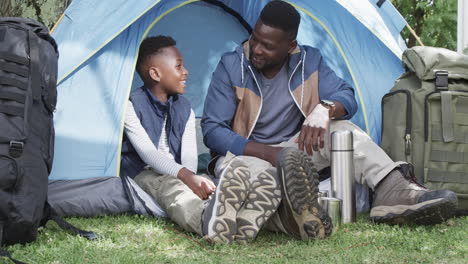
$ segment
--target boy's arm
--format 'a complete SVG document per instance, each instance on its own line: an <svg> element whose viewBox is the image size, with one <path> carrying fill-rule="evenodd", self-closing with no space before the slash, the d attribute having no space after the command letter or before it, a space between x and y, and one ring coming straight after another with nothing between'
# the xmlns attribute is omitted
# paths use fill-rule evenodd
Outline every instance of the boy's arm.
<svg viewBox="0 0 468 264"><path fill-rule="evenodd" d="M185 127L185 130L182 136L181 153L181 162L184 167L191 171L196 172L197 170L198 162L197 143L196 126L195 115L193 110L191 110L190 116Z"/></svg>
<svg viewBox="0 0 468 264"><path fill-rule="evenodd" d="M142 125L133 108L133 104L129 101L128 103L125 120L124 130L132 145L140 157L145 163L151 167L157 172L163 175L177 176L178 172L184 167L167 157L162 153L158 151L146 132Z"/></svg>
<svg viewBox="0 0 468 264"><path fill-rule="evenodd" d="M207 199L212 192L216 188L213 182L207 178L196 175L193 172L197 171L198 159L195 115L192 109L190 116L185 127L185 130L182 136L181 157L181 161L184 168L179 172L178 177L180 179L198 196L202 199Z"/></svg>
<svg viewBox="0 0 468 264"><path fill-rule="evenodd" d="M194 174L194 173L175 161L170 159L159 151L158 151L141 124L134 110L132 103L129 100L125 120L125 132L133 146L142 160L157 172L163 175L169 175L177 177L183 181L194 193L202 199L206 199L215 188L214 184L209 180Z"/></svg>

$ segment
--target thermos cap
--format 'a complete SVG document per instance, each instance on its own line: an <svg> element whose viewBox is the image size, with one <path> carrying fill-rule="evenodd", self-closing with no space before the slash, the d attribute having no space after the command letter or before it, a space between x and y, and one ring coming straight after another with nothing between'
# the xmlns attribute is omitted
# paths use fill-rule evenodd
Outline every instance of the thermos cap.
<svg viewBox="0 0 468 264"><path fill-rule="evenodd" d="M331 151L352 151L353 149L353 136L352 132L348 130L343 130L345 131L334 131L331 135Z"/></svg>

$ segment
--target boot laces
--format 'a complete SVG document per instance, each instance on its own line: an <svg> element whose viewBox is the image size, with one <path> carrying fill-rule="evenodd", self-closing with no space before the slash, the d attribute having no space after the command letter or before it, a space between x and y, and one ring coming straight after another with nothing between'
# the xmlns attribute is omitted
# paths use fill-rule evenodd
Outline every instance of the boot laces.
<svg viewBox="0 0 468 264"><path fill-rule="evenodd" d="M406 164L404 164L400 165L399 169L404 178L408 180L410 182L422 188L427 189L426 187L419 183L414 173L414 167L412 164L408 163Z"/></svg>

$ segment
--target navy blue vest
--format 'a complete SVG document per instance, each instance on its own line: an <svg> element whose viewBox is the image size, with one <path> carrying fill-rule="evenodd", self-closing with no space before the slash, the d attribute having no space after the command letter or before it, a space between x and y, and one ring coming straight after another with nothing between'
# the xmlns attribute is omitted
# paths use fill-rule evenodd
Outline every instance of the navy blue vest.
<svg viewBox="0 0 468 264"><path fill-rule="evenodd" d="M159 101L146 87L141 87L134 91L130 96L130 100L141 123L153 143L157 149L161 134L165 115L167 114L166 129L166 133L171 154L175 157L175 161L180 164L181 162L181 143L186 124L190 116L191 108L189 101L180 95L171 95L166 103ZM129 176L133 178L141 172L147 164L141 159L124 132L122 146L120 175Z"/></svg>

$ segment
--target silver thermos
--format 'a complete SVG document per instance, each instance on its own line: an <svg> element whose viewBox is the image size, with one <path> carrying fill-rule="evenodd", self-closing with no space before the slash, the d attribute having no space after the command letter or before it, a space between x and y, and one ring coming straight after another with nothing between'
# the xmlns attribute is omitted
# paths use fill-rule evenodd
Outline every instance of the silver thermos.
<svg viewBox="0 0 468 264"><path fill-rule="evenodd" d="M346 223L355 222L356 218L355 191L354 173L353 150L353 135L351 131L346 130L344 131L336 131L331 134L331 175L332 197L334 197L342 200L341 213L341 222Z"/></svg>

